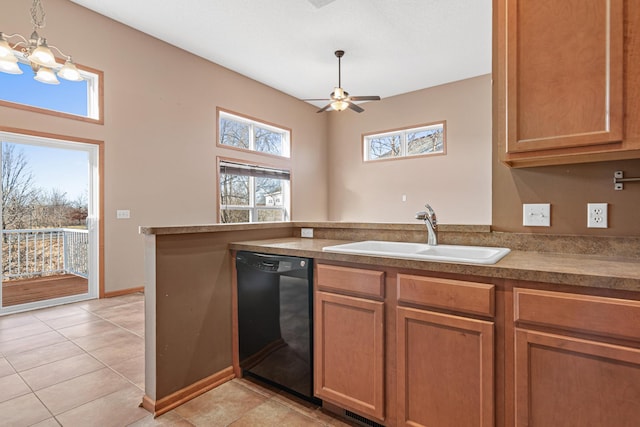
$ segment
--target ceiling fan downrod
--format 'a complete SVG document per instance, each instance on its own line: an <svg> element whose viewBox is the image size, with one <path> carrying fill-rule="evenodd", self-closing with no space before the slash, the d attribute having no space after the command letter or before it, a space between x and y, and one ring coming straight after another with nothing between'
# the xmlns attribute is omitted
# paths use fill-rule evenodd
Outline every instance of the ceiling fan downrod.
<svg viewBox="0 0 640 427"><path fill-rule="evenodd" d="M342 50L337 50L336 52L335 50L335 55L338 59L339 63L338 71L339 71L339 79L338 87L341 88L341 59L345 52Z"/></svg>

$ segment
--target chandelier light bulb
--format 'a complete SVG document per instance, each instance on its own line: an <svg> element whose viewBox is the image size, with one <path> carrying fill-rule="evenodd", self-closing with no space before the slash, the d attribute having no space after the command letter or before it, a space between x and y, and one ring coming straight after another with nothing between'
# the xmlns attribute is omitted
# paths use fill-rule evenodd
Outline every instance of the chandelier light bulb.
<svg viewBox="0 0 640 427"><path fill-rule="evenodd" d="M79 81L83 80L82 76L73 62L70 57L65 63L63 67L58 71L57 75L62 78L66 80L73 81Z"/></svg>
<svg viewBox="0 0 640 427"><path fill-rule="evenodd" d="M22 74L23 72L18 65L17 60L14 56L9 56L0 58L0 71L10 74Z"/></svg>
<svg viewBox="0 0 640 427"><path fill-rule="evenodd" d="M38 46L28 57L30 61L40 66L52 68L58 65L55 59L54 55L46 43L46 39L42 39L42 42Z"/></svg>
<svg viewBox="0 0 640 427"><path fill-rule="evenodd" d="M4 37L0 35L0 59L3 59L8 56L14 56L11 48L8 43L8 42Z"/></svg>
<svg viewBox="0 0 640 427"><path fill-rule="evenodd" d="M60 83L56 76L50 68L44 67L40 67L38 70L34 79L42 83L56 85Z"/></svg>

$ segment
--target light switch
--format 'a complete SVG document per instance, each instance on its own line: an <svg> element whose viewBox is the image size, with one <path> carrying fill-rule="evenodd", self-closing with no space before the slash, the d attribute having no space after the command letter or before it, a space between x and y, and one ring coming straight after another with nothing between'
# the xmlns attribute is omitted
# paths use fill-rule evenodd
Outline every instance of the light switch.
<svg viewBox="0 0 640 427"><path fill-rule="evenodd" d="M523 204L523 226L535 226L550 227L550 204Z"/></svg>

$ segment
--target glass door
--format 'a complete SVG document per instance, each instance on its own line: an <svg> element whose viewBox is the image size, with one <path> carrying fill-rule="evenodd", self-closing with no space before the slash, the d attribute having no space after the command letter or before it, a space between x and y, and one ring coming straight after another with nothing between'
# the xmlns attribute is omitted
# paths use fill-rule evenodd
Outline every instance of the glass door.
<svg viewBox="0 0 640 427"><path fill-rule="evenodd" d="M0 314L23 311L98 297L98 231L97 223L98 201L98 146L94 144L73 142L28 135L0 132L2 189L2 204L0 210L0 217L2 221L2 273L0 291Z"/></svg>

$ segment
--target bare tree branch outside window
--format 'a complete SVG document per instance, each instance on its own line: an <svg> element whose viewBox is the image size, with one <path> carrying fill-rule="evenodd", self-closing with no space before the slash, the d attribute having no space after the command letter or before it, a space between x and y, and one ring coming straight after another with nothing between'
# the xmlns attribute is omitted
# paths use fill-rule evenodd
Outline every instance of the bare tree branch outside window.
<svg viewBox="0 0 640 427"><path fill-rule="evenodd" d="M395 158L399 158L422 155L445 153L445 122L418 127L405 129L393 132L378 134L370 134L363 136L365 161Z"/></svg>

